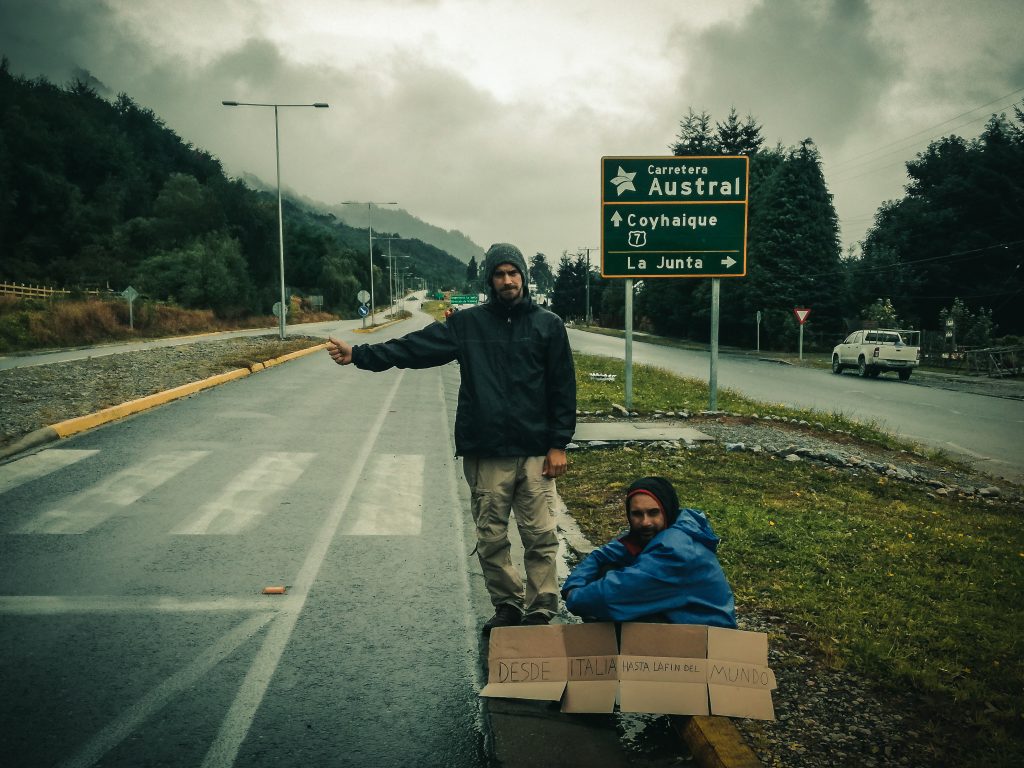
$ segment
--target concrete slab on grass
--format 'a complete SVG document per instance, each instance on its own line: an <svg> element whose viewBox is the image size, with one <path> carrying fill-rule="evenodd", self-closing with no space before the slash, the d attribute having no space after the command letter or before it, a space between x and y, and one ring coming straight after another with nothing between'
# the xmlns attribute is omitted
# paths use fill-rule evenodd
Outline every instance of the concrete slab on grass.
<svg viewBox="0 0 1024 768"><path fill-rule="evenodd" d="M691 427L684 427L654 422L609 422L578 422L573 441L661 441L706 442L715 439Z"/></svg>

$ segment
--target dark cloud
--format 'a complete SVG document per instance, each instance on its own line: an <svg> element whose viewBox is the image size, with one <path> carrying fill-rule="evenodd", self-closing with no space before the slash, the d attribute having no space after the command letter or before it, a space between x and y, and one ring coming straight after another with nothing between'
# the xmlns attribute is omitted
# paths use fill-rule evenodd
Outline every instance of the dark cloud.
<svg viewBox="0 0 1024 768"><path fill-rule="evenodd" d="M721 121L734 106L741 115L752 114L764 127L768 143L794 144L809 136L820 142L839 142L872 120L879 98L900 74L900 61L873 36L870 6L863 0L824 0L815 4L801 0L775 0L758 5L737 23L723 23L711 28L695 39L680 26L673 36L689 67L680 89L685 103L699 111L705 108Z"/></svg>
<svg viewBox="0 0 1024 768"><path fill-rule="evenodd" d="M77 2L73 0L58 0L54 2L38 2L34 0L4 0L0 5L0 52L10 60L12 71L26 73L31 76L43 76L57 84L64 84L85 71L106 84L117 78L106 77L100 70L109 70L112 75L128 67L132 61L143 62L147 54L133 40L122 37L116 15L105 2Z"/></svg>

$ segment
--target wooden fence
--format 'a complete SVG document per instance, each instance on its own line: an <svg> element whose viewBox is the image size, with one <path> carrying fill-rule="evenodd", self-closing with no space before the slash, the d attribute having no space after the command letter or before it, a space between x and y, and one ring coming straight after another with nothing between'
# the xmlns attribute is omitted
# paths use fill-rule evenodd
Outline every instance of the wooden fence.
<svg viewBox="0 0 1024 768"><path fill-rule="evenodd" d="M74 293L99 296L110 292L97 289L83 289L74 291L44 286L37 286L4 282L0 282L0 294L12 295L23 298L41 298L50 299L68 296Z"/></svg>

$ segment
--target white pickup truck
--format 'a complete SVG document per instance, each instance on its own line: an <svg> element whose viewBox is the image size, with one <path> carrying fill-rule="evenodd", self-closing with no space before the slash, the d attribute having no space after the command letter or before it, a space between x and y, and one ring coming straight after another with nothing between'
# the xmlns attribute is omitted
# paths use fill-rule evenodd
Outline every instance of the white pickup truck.
<svg viewBox="0 0 1024 768"><path fill-rule="evenodd" d="M862 377L877 377L881 372L896 371L901 381L907 381L920 361L920 331L889 329L855 331L832 350L832 372L839 375L845 368L856 368Z"/></svg>

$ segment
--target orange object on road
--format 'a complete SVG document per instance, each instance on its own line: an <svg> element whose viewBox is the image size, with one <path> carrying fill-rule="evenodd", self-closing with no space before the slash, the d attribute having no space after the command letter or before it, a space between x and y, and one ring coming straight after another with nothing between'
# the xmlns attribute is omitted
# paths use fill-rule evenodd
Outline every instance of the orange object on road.
<svg viewBox="0 0 1024 768"><path fill-rule="evenodd" d="M286 593L286 586L267 586L262 590L262 594L273 595L282 594Z"/></svg>

